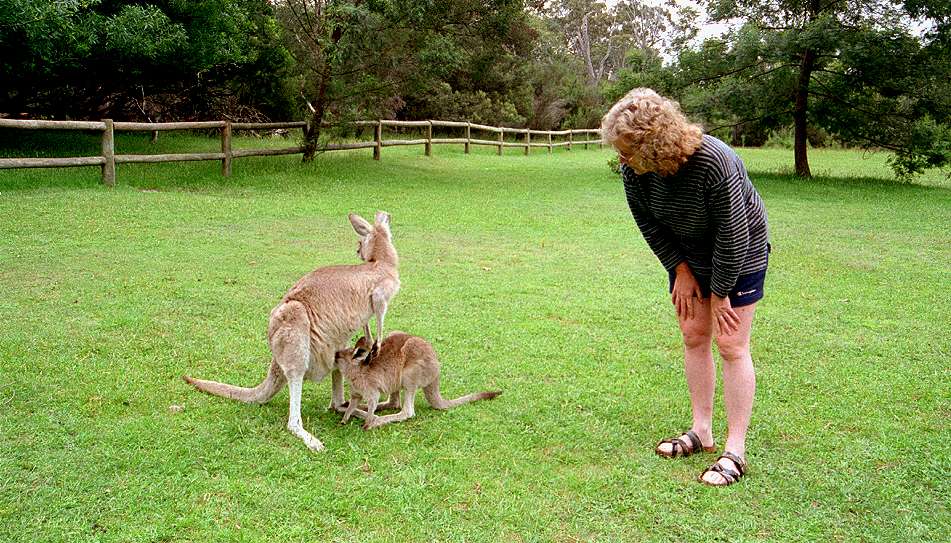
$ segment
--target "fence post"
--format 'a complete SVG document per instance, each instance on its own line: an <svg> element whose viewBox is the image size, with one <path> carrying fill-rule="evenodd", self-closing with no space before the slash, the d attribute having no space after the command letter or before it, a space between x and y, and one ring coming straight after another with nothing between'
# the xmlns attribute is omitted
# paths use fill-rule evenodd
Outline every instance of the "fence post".
<svg viewBox="0 0 951 543"><path fill-rule="evenodd" d="M568 141L567 150L571 152L572 146L572 139L573 141L572 134L573 134L572 130L568 130Z"/></svg>
<svg viewBox="0 0 951 543"><path fill-rule="evenodd" d="M587 132L584 132L584 149L587 150L588 150L588 136Z"/></svg>
<svg viewBox="0 0 951 543"><path fill-rule="evenodd" d="M232 151L232 129L230 120L225 120L224 125L221 130L221 151L224 156L222 160L222 176L226 177L230 177L232 172L232 160L233 156Z"/></svg>
<svg viewBox="0 0 951 543"><path fill-rule="evenodd" d="M547 135L548 143L548 153L552 155L552 148L553 150L552 143L552 138L551 131L549 131Z"/></svg>
<svg viewBox="0 0 951 543"><path fill-rule="evenodd" d="M598 143L599 149L603 149L603 140L600 136L600 133ZM598 131L591 131L588 133L593 132L598 133Z"/></svg>
<svg viewBox="0 0 951 543"><path fill-rule="evenodd" d="M374 129L375 137L375 144L373 154L373 159L378 161L381 160L382 138L382 121L379 119Z"/></svg>
<svg viewBox="0 0 951 543"><path fill-rule="evenodd" d="M466 121L466 140L464 148L464 153L469 155L470 151L471 127L471 123L468 121Z"/></svg>
<svg viewBox="0 0 951 543"><path fill-rule="evenodd" d="M425 156L432 156L432 120L428 120L427 131L425 147Z"/></svg>
<svg viewBox="0 0 951 543"><path fill-rule="evenodd" d="M531 133L530 129L526 129L525 136L525 150L524 154L527 156L530 152L531 140Z"/></svg>
<svg viewBox="0 0 951 543"><path fill-rule="evenodd" d="M503 153L504 130L501 128L503 127L497 127L499 128L498 139L499 143L497 149L497 153L500 157Z"/></svg>
<svg viewBox="0 0 951 543"><path fill-rule="evenodd" d="M105 161L101 168L102 174L102 182L106 185L111 187L115 185L116 174L115 165L114 140L113 119L103 119L105 126L102 136L101 147L103 157Z"/></svg>

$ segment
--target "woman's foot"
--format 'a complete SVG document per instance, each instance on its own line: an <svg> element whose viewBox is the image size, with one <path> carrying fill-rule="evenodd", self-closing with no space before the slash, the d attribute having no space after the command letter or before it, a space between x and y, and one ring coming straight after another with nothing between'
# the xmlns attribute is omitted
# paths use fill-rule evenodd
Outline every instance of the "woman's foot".
<svg viewBox="0 0 951 543"><path fill-rule="evenodd" d="M658 443L655 449L656 454L667 458L686 457L701 451L706 452L712 452L716 450L712 435L705 436L708 445L704 444L704 440L693 430L689 430L680 436L666 439Z"/></svg>
<svg viewBox="0 0 951 543"><path fill-rule="evenodd" d="M712 486L728 486L737 482L744 476L747 470L747 464L744 458L728 451L723 453L713 465L702 473L699 478L700 482Z"/></svg>

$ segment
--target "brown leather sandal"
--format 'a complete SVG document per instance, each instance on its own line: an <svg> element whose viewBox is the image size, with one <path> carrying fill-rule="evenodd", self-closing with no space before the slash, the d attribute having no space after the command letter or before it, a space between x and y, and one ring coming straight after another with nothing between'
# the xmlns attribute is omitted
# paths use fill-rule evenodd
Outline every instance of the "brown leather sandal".
<svg viewBox="0 0 951 543"><path fill-rule="evenodd" d="M731 452L725 451L712 466L699 475L699 481L707 485L719 487L728 486L738 482L744 476L747 471L747 463L737 455ZM704 475L709 472L714 472L718 474L723 478L724 482L720 483L711 483L704 479ZM729 460L735 465L735 470L724 466L718 462L725 458Z"/></svg>
<svg viewBox="0 0 951 543"><path fill-rule="evenodd" d="M689 449L686 444L679 436L666 439L659 442L655 448L655 453L662 457L669 458L686 457L701 451L706 452L714 452L716 448L715 444L708 447L704 447L698 435L692 429L682 433L691 441ZM671 452L667 453L660 450L660 446L666 443L671 444Z"/></svg>

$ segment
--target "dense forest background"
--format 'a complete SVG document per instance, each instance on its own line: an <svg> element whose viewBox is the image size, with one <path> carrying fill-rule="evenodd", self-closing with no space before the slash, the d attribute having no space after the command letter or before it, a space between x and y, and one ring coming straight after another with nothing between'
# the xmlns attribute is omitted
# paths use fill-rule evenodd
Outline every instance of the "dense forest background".
<svg viewBox="0 0 951 543"><path fill-rule="evenodd" d="M310 119L312 128L305 138L316 151L323 126L358 118L441 119L540 129L596 127L606 108L633 87L648 86L680 101L684 110L710 132L737 146L780 145L794 149L796 173L809 176L807 148L834 145L891 150L897 174L906 175L951 163L951 4L946 0L708 0L698 2L555 0L355 0L347 1L297 0L0 0L0 116L61 119L172 120L230 119L244 121ZM701 39L701 30L717 22L727 31Z"/></svg>

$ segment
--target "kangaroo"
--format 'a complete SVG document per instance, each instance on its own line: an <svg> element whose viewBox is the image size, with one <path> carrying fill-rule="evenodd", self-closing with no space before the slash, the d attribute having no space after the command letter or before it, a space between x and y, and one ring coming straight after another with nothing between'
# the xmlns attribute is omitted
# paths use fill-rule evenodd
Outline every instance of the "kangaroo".
<svg viewBox="0 0 951 543"><path fill-rule="evenodd" d="M374 226L356 214L349 214L349 220L360 239L357 252L363 264L321 267L302 277L286 294L270 314L267 333L272 359L266 379L254 388L247 388L182 376L185 381L204 392L248 403L266 403L287 384L290 396L287 429L314 451L324 450L322 442L304 429L301 420L302 383L305 378L319 382L330 372L332 376L332 396L330 408L344 413L343 382L335 364L335 352L346 347L354 333L362 327L366 338L370 337L369 318L376 316L377 341L382 341L384 320L389 302L399 289L398 256L392 241L389 214L377 211Z"/></svg>
<svg viewBox="0 0 951 543"><path fill-rule="evenodd" d="M404 421L414 416L414 402L417 389L422 388L427 400L433 408L441 410L449 409L472 401L496 398L502 391L474 393L449 401L442 398L439 388L440 363L432 346L425 339L400 332L392 332L380 343L373 343L366 337L360 338L354 348L338 351L336 355L336 363L350 385L351 397L341 422L345 425L354 414L365 420L363 428L367 430L395 422ZM399 413L382 416L375 416L380 394L390 395L390 404L398 399L400 390L404 391L402 409ZM357 408L360 399L366 401L366 412Z"/></svg>

